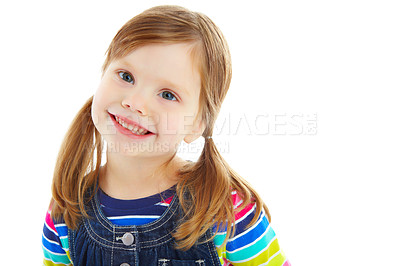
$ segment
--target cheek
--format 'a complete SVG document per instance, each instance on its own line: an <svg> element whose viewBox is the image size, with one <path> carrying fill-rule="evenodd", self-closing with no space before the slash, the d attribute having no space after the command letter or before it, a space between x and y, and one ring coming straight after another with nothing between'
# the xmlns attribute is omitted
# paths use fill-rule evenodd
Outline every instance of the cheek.
<svg viewBox="0 0 400 266"><path fill-rule="evenodd" d="M98 123L107 118L107 114L106 112L108 107L111 100L109 93L105 88L100 86L97 90L94 96L92 106L92 112L91 112L93 123L97 126Z"/></svg>
<svg viewBox="0 0 400 266"><path fill-rule="evenodd" d="M193 128L194 115L191 113L181 114L183 113L174 113L168 112L170 113L165 113L161 115L160 123L160 127L163 131L165 135L172 137L176 137L178 135L185 135L189 133L190 133Z"/></svg>
<svg viewBox="0 0 400 266"><path fill-rule="evenodd" d="M159 126L164 135L168 137L172 137L179 133L179 129L178 116L177 114L169 112L165 112L165 113L160 114L159 120L160 122Z"/></svg>
<svg viewBox="0 0 400 266"><path fill-rule="evenodd" d="M112 93L111 85L103 82L104 83L101 83L97 90L95 94L95 98L97 99L98 104L102 104L104 105L111 101L112 101L113 95L115 95L115 93Z"/></svg>

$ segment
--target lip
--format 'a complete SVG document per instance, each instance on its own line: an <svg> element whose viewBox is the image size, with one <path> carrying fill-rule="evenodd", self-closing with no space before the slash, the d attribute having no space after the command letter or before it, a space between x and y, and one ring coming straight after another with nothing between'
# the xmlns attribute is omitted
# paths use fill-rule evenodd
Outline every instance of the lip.
<svg viewBox="0 0 400 266"><path fill-rule="evenodd" d="M153 135L156 135L152 132L151 132L145 128L138 124L126 118L118 116L118 118L126 122L126 123L134 125L147 130L149 133L145 135L137 135L125 128L121 125L115 120L115 115L109 113L109 115L114 124L114 125L119 132L122 133L122 134L134 139L144 139L149 137Z"/></svg>

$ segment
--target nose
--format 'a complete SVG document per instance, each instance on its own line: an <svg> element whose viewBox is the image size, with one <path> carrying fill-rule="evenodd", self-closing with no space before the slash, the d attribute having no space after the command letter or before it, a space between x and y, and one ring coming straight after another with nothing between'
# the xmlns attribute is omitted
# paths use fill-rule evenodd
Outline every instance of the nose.
<svg viewBox="0 0 400 266"><path fill-rule="evenodd" d="M122 106L127 109L128 109L133 112L137 112L142 115L146 115L147 113L147 101L143 95L139 95L137 92L136 94L125 97L122 102Z"/></svg>

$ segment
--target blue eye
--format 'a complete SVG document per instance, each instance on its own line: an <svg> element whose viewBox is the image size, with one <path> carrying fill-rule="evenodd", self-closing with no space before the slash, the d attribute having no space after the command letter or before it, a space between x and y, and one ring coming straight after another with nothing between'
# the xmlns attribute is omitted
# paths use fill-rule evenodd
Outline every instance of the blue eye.
<svg viewBox="0 0 400 266"><path fill-rule="evenodd" d="M163 96L167 96L168 98L171 97L175 98L176 102L177 100L174 94L168 91L164 91L159 94L163 94Z"/></svg>
<svg viewBox="0 0 400 266"><path fill-rule="evenodd" d="M131 74L127 72L122 71L118 72L118 73L122 80L124 80L124 81L129 83L134 84L134 80Z"/></svg>

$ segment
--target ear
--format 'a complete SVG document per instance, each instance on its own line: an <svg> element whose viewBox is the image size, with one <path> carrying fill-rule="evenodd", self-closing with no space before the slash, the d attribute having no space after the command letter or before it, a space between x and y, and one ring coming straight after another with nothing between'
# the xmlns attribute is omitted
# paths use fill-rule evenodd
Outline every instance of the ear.
<svg viewBox="0 0 400 266"><path fill-rule="evenodd" d="M206 127L205 123L200 118L198 119L197 119L193 127L191 134L186 135L184 139L184 141L188 144L194 141L200 137L203 133Z"/></svg>

